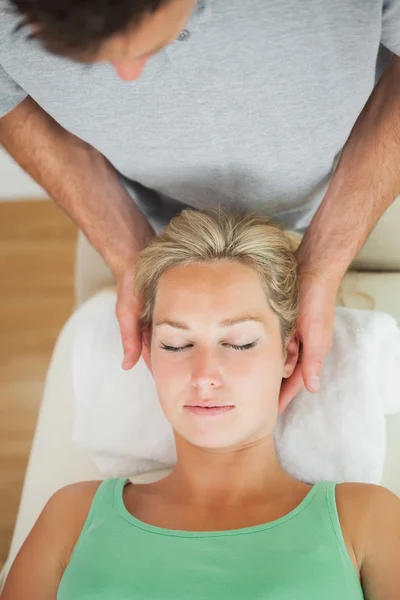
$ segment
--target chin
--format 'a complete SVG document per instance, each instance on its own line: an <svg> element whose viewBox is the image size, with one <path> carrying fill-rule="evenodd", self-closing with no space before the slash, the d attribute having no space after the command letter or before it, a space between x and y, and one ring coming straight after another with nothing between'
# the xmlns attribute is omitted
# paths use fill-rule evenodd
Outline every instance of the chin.
<svg viewBox="0 0 400 600"><path fill-rule="evenodd" d="M199 448L214 450L222 450L231 448L237 445L243 441L244 436L236 435L232 432L228 432L226 431L218 433L215 432L191 434L183 431L180 434L188 443Z"/></svg>

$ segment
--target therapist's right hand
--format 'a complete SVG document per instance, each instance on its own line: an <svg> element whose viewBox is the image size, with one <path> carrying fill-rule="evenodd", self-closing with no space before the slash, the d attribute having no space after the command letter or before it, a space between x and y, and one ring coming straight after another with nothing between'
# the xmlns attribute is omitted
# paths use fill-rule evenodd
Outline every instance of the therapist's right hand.
<svg viewBox="0 0 400 600"><path fill-rule="evenodd" d="M117 297L116 314L120 329L124 355L122 366L123 370L130 370L138 361L142 352L142 337L140 325L140 312L141 304L139 299L133 294L135 274L135 270L131 270L124 273L116 279Z"/></svg>

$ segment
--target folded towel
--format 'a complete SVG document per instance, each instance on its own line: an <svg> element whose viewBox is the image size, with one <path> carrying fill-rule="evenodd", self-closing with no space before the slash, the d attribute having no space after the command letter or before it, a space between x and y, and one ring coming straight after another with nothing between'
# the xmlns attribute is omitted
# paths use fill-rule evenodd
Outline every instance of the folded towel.
<svg viewBox="0 0 400 600"><path fill-rule="evenodd" d="M294 477L312 483L322 479L379 483L383 471L386 443L385 415L400 411L400 394L398 380L400 361L400 331L394 318L385 313L337 307L332 349L325 361L321 379L321 391L314 395L302 389L277 422L275 434L278 455L284 468ZM123 350L115 312L116 292L108 289L91 298L75 314L76 326L73 350L73 386L76 406L73 435L74 442L88 450L100 471L106 476L132 476L148 471L171 467L177 462L172 430L159 405L155 383L142 357L131 371L121 369Z"/></svg>

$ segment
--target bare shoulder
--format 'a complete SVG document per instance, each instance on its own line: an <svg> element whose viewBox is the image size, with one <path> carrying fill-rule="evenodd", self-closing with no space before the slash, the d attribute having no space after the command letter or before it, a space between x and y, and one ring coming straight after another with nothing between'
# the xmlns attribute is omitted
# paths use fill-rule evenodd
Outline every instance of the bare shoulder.
<svg viewBox="0 0 400 600"><path fill-rule="evenodd" d="M56 491L50 498L46 506L49 507L51 506L60 509L64 506L67 510L70 506L71 501L76 505L84 504L92 500L103 480L92 480L90 481L77 482L65 486Z"/></svg>
<svg viewBox="0 0 400 600"><path fill-rule="evenodd" d="M94 480L70 484L56 491L49 500L43 512L43 517L50 521L56 520L65 531L65 539L69 538L69 542L74 545L77 540L87 518L95 495L102 482L101 480Z"/></svg>
<svg viewBox="0 0 400 600"><path fill-rule="evenodd" d="M380 536L385 535L385 531L394 523L400 528L400 498L388 489L380 485L361 483L345 483L336 484L336 503L344 537L352 544L360 570L370 547L379 541Z"/></svg>
<svg viewBox="0 0 400 600"><path fill-rule="evenodd" d="M360 569L361 579L365 599L381 599L390 600L400 598L400 579L398 575L400 571L400 498L385 487L378 485L354 483L347 483L337 485L337 501L339 514L344 523L345 528L351 532Z"/></svg>
<svg viewBox="0 0 400 600"><path fill-rule="evenodd" d="M345 514L349 514L354 519L358 521L362 521L375 515L377 509L385 508L396 512L400 510L400 498L388 489L380 485L364 483L346 483L337 484L336 489L336 499L339 510Z"/></svg>
<svg viewBox="0 0 400 600"><path fill-rule="evenodd" d="M77 515L89 508L98 489L102 481L100 480L79 482L67 485L56 491L50 498L44 508L42 515L49 517L55 513L69 513L72 515Z"/></svg>
<svg viewBox="0 0 400 600"><path fill-rule="evenodd" d="M47 502L34 527L40 530L44 543L48 539L50 543L54 544L56 539L59 541L60 548L65 554L63 558L68 562L71 553L81 532L90 510L95 495L102 481L100 480L73 483L61 488L54 493Z"/></svg>
<svg viewBox="0 0 400 600"><path fill-rule="evenodd" d="M94 497L102 481L87 481L68 485L55 492L49 499L21 548L12 566L2 594L2 600L17 600L29 598L55 599L59 583L87 518Z"/></svg>
<svg viewBox="0 0 400 600"><path fill-rule="evenodd" d="M337 484L336 489L336 500L339 514L345 519L349 519L360 528L371 525L372 521L384 516L386 510L390 514L400 513L400 498L388 489L380 485L363 483L346 483Z"/></svg>

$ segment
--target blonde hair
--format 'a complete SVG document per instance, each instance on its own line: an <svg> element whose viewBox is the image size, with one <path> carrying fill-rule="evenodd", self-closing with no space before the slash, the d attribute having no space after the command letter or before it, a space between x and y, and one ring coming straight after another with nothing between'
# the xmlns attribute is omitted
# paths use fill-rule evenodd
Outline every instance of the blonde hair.
<svg viewBox="0 0 400 600"><path fill-rule="evenodd" d="M151 328L158 281L161 275L172 267L183 266L196 263L208 263L222 259L226 259L253 267L258 274L268 303L279 319L283 341L296 330L296 322L299 310L299 289L297 261L294 252L302 236L293 232L286 233L280 226L267 217L237 209L230 211L218 207L201 210L185 209L171 220L165 230L151 241L139 254L135 272L134 294L141 299L141 324L143 329Z"/></svg>

